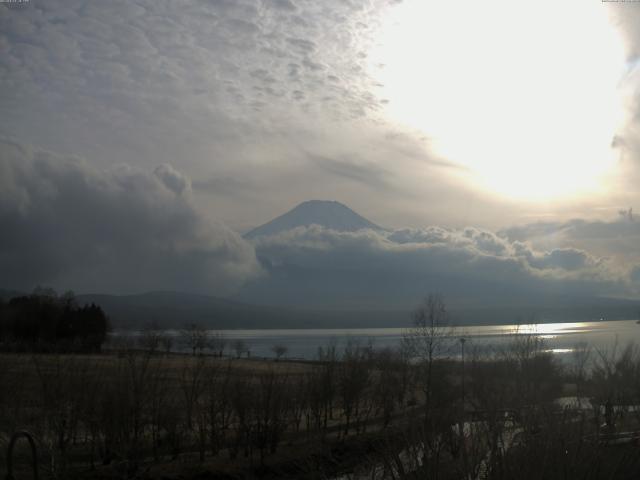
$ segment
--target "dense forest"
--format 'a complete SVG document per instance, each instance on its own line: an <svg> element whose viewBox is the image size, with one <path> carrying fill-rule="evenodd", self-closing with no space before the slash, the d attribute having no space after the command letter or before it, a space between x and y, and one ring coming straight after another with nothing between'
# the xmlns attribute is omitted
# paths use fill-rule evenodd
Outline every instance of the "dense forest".
<svg viewBox="0 0 640 480"><path fill-rule="evenodd" d="M92 352L99 351L107 336L109 321L101 307L94 304L79 306L72 291L58 296L54 290L38 288L30 295L13 297L7 303L0 298L0 348L6 351L25 351Z"/></svg>

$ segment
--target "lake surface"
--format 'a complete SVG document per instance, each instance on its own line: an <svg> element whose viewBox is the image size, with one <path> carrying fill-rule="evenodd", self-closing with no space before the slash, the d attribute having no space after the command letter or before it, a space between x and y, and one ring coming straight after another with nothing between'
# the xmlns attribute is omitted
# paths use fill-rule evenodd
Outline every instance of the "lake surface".
<svg viewBox="0 0 640 480"><path fill-rule="evenodd" d="M640 325L634 320L613 321L558 323L527 325L492 325L456 327L453 332L447 331L452 337L452 342L460 338L466 338L465 350L470 353L475 349L487 351L504 346L513 341L513 334L537 336L543 340L545 349L557 355L562 359L568 360L575 349L586 345L594 349L611 352L615 348L621 349L632 341L640 345ZM359 341L363 346L371 342L375 348L399 347L408 328L362 328L360 329L276 329L254 330L217 330L213 332L222 334L227 341L227 349L231 351L231 344L236 340L240 339L246 344L252 357L273 357L272 347L277 344L287 347L287 358L314 359L319 348L334 344L340 352L349 341ZM180 331L171 330L166 333L176 336L176 350L181 349L179 343ZM459 355L457 347L451 352L451 356Z"/></svg>

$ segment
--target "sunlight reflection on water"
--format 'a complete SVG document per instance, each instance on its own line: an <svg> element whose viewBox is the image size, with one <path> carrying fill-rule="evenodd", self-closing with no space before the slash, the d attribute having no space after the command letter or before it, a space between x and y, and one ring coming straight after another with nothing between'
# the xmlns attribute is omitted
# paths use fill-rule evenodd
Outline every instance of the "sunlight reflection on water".
<svg viewBox="0 0 640 480"><path fill-rule="evenodd" d="M544 343L543 348L560 357L569 357L572 351L579 346L588 346L602 350L611 350L616 345L623 347L631 341L640 342L640 326L633 320L615 321L563 323L527 325L490 325L457 327L451 334L455 339L463 337L467 340L466 351L470 353L474 351L490 351L494 348L506 345L514 339L514 334L540 337ZM311 359L316 355L318 348L333 344L340 352L349 340L356 340L364 345L371 342L375 348L398 347L408 329L404 328L359 328L357 329L307 329L219 330L230 343L237 339L241 339L248 345L252 356L263 357L273 357L272 347L276 344L285 345L288 349L287 357ZM180 336L180 330L168 330L171 335ZM113 336L123 335L123 332L115 332ZM452 356L459 355L457 348Z"/></svg>

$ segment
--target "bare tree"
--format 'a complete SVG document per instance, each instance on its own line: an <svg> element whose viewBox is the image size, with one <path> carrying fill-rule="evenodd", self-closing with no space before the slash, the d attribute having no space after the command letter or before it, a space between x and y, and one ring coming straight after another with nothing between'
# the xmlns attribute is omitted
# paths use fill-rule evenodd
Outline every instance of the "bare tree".
<svg viewBox="0 0 640 480"><path fill-rule="evenodd" d="M184 343L187 348L191 350L194 357L197 353L202 354L203 350L207 347L209 334L207 330L200 325L196 324L190 324L182 330L181 335Z"/></svg>
<svg viewBox="0 0 640 480"><path fill-rule="evenodd" d="M183 395L186 420L186 424L188 431L195 434L198 441L198 447L201 461L204 460L207 438L207 434L206 429L207 425L204 405L204 395L206 387L208 369L207 357L200 356L192 361L185 361L182 370L180 380L180 384Z"/></svg>
<svg viewBox="0 0 640 480"><path fill-rule="evenodd" d="M585 383L588 370L588 366L591 359L591 350L586 342L581 342L576 345L572 351L572 363L569 369L571 375L576 383L576 395L580 403L580 399L582 392L584 382Z"/></svg>
<svg viewBox="0 0 640 480"><path fill-rule="evenodd" d="M453 329L448 325L448 315L443 297L438 294L429 294L413 314L414 327L405 333L403 340L404 347L408 351L409 355L419 360L424 369L422 380L425 399L425 421L427 421L431 407L433 394L434 372L434 365L436 360L445 356L449 351L454 333Z"/></svg>
<svg viewBox="0 0 640 480"><path fill-rule="evenodd" d="M318 357L322 364L321 396L323 405L323 427L325 431L328 426L328 420L333 418L334 401L337 393L337 378L338 358L335 343L330 342L324 350L318 349Z"/></svg>
<svg viewBox="0 0 640 480"><path fill-rule="evenodd" d="M55 476L64 476L66 472L68 456L68 449L76 435L81 417L82 406L85 402L85 398L91 393L87 388L90 380L89 365L85 362L77 361L74 357L58 356L52 359L36 356L32 357L37 372L39 383L39 396L42 401L43 417L45 424L43 431L45 443L51 448L51 473Z"/></svg>
<svg viewBox="0 0 640 480"><path fill-rule="evenodd" d="M259 375L252 390L252 397L250 415L252 442L258 449L260 456L260 461L262 465L267 451L274 454L287 425L287 416L290 403L286 388L288 380L287 375L279 374L272 369Z"/></svg>
<svg viewBox="0 0 640 480"><path fill-rule="evenodd" d="M138 337L138 343L141 348L145 350L150 354L156 353L159 349L161 345L162 333L156 322L150 322L142 331L140 337Z"/></svg>
<svg viewBox="0 0 640 480"><path fill-rule="evenodd" d="M414 326L404 334L403 345L407 356L418 362L415 371L417 375L416 384L422 392L424 404L424 413L422 426L415 431L425 455L429 460L426 465L429 478L433 476L432 468L437 470L446 444L441 440L452 434L451 425L456 422L453 405L455 400L452 396L452 390L445 360L450 352L455 340L453 328L449 326L447 310L442 296L438 294L429 294L413 314Z"/></svg>
<svg viewBox="0 0 640 480"><path fill-rule="evenodd" d="M274 344L271 349L274 354L275 354L276 358L277 362L278 361L288 352L288 347L282 344Z"/></svg>
<svg viewBox="0 0 640 480"><path fill-rule="evenodd" d="M548 395L550 382L555 379L559 367L551 353L546 350L544 338L535 333L535 329L526 329L523 333L519 327L511 336L510 341L502 352L503 357L510 366L515 388L515 398L511 399L517 404L521 406L534 403Z"/></svg>
<svg viewBox="0 0 640 480"><path fill-rule="evenodd" d="M373 390L372 394L374 397L378 414L382 414L383 422L383 426L386 427L390 424L392 415L395 409L398 398L402 398L399 392L402 388L401 377L401 372L398 368L398 364L395 360L395 352L389 349L386 349L379 352L375 360L376 374L374 377Z"/></svg>
<svg viewBox="0 0 640 480"><path fill-rule="evenodd" d="M233 343L233 349L235 353L237 358L241 357L243 353L247 351L247 346L243 339L236 339Z"/></svg>
<svg viewBox="0 0 640 480"><path fill-rule="evenodd" d="M167 332L163 332L160 338L160 341L161 345L164 350L165 354L167 355L172 352L171 351L173 347L174 342L174 338L171 334Z"/></svg>
<svg viewBox="0 0 640 480"><path fill-rule="evenodd" d="M147 408L147 412L149 417L152 455L155 461L159 461L160 454L159 450L159 446L161 442L161 429L163 422L163 415L170 407L168 402L169 392L168 382L169 378L168 369L163 363L162 359L158 359L152 366L152 372L148 383L149 401Z"/></svg>
<svg viewBox="0 0 640 480"><path fill-rule="evenodd" d="M227 340L222 333L218 332L209 335L207 339L207 348L212 354L221 358L223 356L225 348L227 344Z"/></svg>
<svg viewBox="0 0 640 480"><path fill-rule="evenodd" d="M370 368L367 349L360 346L357 341L350 339L346 347L340 367L339 372L339 389L343 412L345 420L344 427L344 436L348 435L353 421L355 420L356 431L360 425L359 421L362 414L367 412L368 403L366 397L366 390L370 380Z"/></svg>
<svg viewBox="0 0 640 480"><path fill-rule="evenodd" d="M208 425L209 446L212 455L217 455L219 451L225 443L232 421L233 411L231 402L232 398L232 392L231 390L233 373L228 362L222 369L214 364L210 365L206 374L204 400L205 410L204 408L205 420Z"/></svg>

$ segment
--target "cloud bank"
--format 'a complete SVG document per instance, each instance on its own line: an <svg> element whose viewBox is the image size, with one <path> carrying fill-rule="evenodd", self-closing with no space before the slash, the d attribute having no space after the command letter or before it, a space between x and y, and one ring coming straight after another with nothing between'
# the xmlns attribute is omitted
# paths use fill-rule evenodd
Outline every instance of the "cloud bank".
<svg viewBox="0 0 640 480"><path fill-rule="evenodd" d="M543 250L534 248L528 241L513 240L479 228L449 229L435 226L421 229L404 229L387 232L364 230L356 232L337 232L316 226L298 228L279 234L255 239L256 252L270 273L270 277L252 283L242 291L241 297L261 302L322 307L405 307L413 305L427 292L442 292L458 306L529 305L542 301L551 302L560 297L581 299L612 295L631 295L638 291L631 278L629 269L619 269L605 258L597 257L581 249L566 247Z"/></svg>
<svg viewBox="0 0 640 480"><path fill-rule="evenodd" d="M82 158L62 156L7 140L0 140L0 157L0 286L29 289L39 283L86 292L135 292L151 290L177 290L223 295L231 293L247 280L260 274L260 268L252 246L226 227L209 223L194 208L190 192L190 180L169 165L161 165L151 173L123 164L104 170L94 169Z"/></svg>
<svg viewBox="0 0 640 480"><path fill-rule="evenodd" d="M226 226L208 221L194 205L191 179L168 163L147 171L122 164L103 170L92 167L83 158L61 155L5 139L0 142L0 221L0 286L27 290L40 283L85 292L127 293L154 290L177 290L232 297L260 304L329 308L406 308L417 303L426 292L440 291L458 306L522 305L564 298L592 298L600 296L634 296L640 292L640 260L635 259L640 233L639 225L629 213L614 222L574 221L562 223L530 224L496 233L486 229L431 227L341 232L313 225L247 241ZM625 252L630 256L622 261L607 252Z"/></svg>

